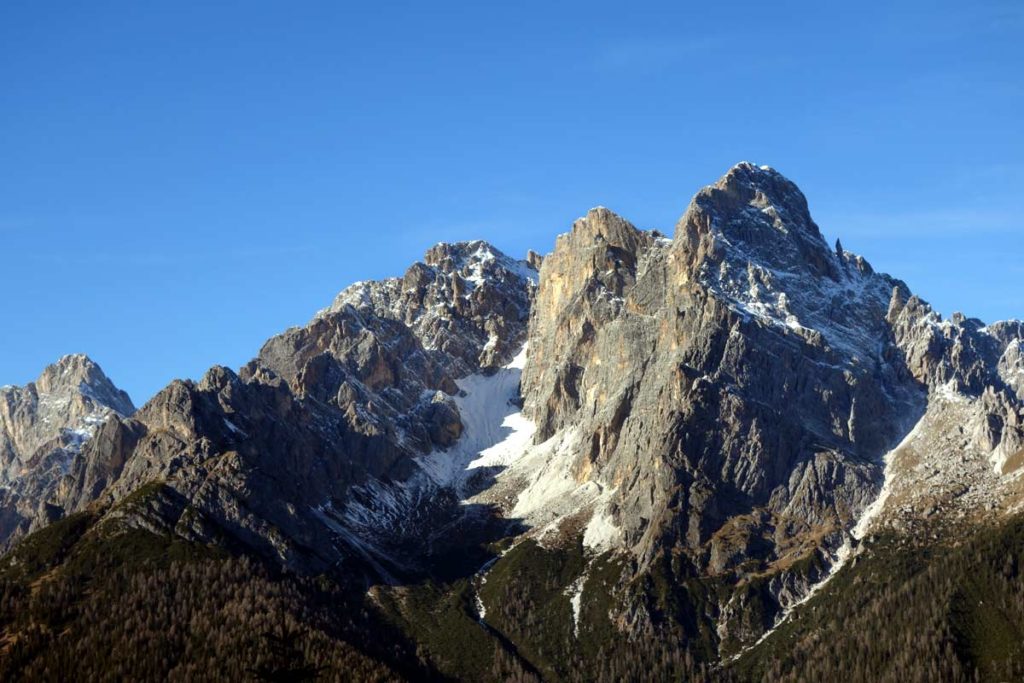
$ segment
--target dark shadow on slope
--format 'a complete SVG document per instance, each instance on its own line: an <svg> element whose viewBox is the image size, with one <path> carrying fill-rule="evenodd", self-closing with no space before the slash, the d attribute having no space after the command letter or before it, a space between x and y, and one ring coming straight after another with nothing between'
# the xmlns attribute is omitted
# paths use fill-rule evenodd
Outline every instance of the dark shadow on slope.
<svg viewBox="0 0 1024 683"><path fill-rule="evenodd" d="M485 564L498 557L504 540L520 535L530 528L520 519L503 517L496 506L489 504L463 504L448 490L437 493L440 500L431 501L430 510L418 509L419 521L424 523L421 535L406 534L398 538L382 536L367 538L346 529L335 536L335 544L345 553L344 565L350 570L361 567L369 585L383 584L398 585L414 584L428 579L447 583L472 576Z"/></svg>

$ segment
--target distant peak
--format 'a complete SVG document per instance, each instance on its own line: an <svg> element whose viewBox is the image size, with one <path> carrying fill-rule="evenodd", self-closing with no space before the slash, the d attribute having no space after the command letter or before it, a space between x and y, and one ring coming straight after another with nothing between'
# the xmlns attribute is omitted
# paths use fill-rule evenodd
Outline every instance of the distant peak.
<svg viewBox="0 0 1024 683"><path fill-rule="evenodd" d="M41 389L48 390L62 386L72 386L81 381L87 381L94 378L106 378L101 368L85 354L76 353L62 356L55 362L47 366L41 374L36 383Z"/></svg>
<svg viewBox="0 0 1024 683"><path fill-rule="evenodd" d="M76 392L123 415L130 415L135 412L134 406L128 394L116 387L103 371L101 367L85 354L77 353L63 356L55 362L45 368L35 383L36 389L42 393Z"/></svg>
<svg viewBox="0 0 1024 683"><path fill-rule="evenodd" d="M535 279L534 270L527 261L512 258L486 241L480 240L472 240L452 243L442 242L429 249L424 255L423 264L445 273L459 273L478 285L486 280L495 268L500 268L520 278L531 281Z"/></svg>
<svg viewBox="0 0 1024 683"><path fill-rule="evenodd" d="M82 353L75 353L71 354L67 354L58 359L53 365L64 368L89 368L98 367L96 363L87 355Z"/></svg>
<svg viewBox="0 0 1024 683"><path fill-rule="evenodd" d="M535 254L526 260L514 259L482 239L456 242L439 242L426 251L422 261L412 264L402 277L360 281L348 286L337 295L331 305L316 314L315 320L342 310L349 306L358 310L373 309L378 305L401 305L402 292L418 291L434 282L448 282L448 287L459 288L451 300L469 298L478 287L497 288L521 287L536 284L541 258ZM397 287L399 292L390 291ZM399 319L405 320L404 313ZM450 291L445 296L452 296Z"/></svg>
<svg viewBox="0 0 1024 683"><path fill-rule="evenodd" d="M471 240L455 242L439 242L425 252L423 261L428 265L437 266L449 259L455 262L476 261L504 258L509 260L509 257L488 242L481 240Z"/></svg>

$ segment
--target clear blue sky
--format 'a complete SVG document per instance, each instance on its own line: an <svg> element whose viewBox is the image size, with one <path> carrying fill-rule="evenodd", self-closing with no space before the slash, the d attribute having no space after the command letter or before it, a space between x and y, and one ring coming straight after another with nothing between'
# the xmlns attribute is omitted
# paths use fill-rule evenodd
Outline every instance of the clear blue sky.
<svg viewBox="0 0 1024 683"><path fill-rule="evenodd" d="M802 186L823 233L907 282L946 315L958 309L988 320L1024 316L1024 223L1020 209L1024 179L1024 3L990 2L834 3L516 3L182 2L2 3L0 16L0 383L24 383L64 352L87 352L140 404L174 377L197 377L215 362L235 367L252 357L267 336L305 321L351 281L399 274L436 241L484 237L513 255L550 250L555 236L592 205L607 205L643 228L671 229L694 192L741 159L774 166Z"/></svg>

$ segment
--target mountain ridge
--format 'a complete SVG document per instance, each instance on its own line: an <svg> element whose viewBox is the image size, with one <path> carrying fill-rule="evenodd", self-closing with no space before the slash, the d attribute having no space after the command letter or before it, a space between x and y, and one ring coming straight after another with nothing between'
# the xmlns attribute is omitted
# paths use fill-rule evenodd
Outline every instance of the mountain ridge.
<svg viewBox="0 0 1024 683"><path fill-rule="evenodd" d="M869 539L882 534L1002 523L1024 506L1024 323L983 323L957 314L945 321L901 281L876 271L859 255L827 245L798 187L773 169L742 162L693 196L671 238L641 230L605 207L594 207L558 237L552 253L519 261L480 241L438 244L400 278L352 284L309 321L267 340L255 358L237 371L214 366L198 382L175 380L137 411L108 414L36 499L31 526L86 513L96 516L86 538L108 538L140 530L200 547L224 548L300 575L322 574L369 588L372 601L418 640L446 648L421 631L413 598L428 584L466 604L450 618L478 624L471 640L546 678L569 678L565 665L543 655L542 638L514 623L515 595L529 595L569 643L594 638L609 652L644 635L694 662L721 663L758 645L848 564L871 554ZM560 567L556 584L507 570L528 558ZM434 666L459 678L466 672L434 657Z"/></svg>

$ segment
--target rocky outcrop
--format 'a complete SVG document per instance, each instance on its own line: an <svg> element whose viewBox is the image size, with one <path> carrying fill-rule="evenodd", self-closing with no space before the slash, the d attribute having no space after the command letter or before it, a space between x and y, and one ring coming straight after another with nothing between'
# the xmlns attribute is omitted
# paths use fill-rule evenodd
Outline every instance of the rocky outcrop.
<svg viewBox="0 0 1024 683"><path fill-rule="evenodd" d="M382 319L400 322L408 328L426 350L433 353L451 377L462 377L482 369L495 369L510 361L525 339L532 292L530 284L536 281L540 258L535 254L526 261L515 261L483 241L440 243L427 251L423 261L410 267L402 278L356 283L339 294L330 308L320 313L318 318L327 318L350 307L361 313L368 312Z"/></svg>

